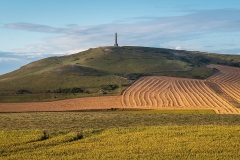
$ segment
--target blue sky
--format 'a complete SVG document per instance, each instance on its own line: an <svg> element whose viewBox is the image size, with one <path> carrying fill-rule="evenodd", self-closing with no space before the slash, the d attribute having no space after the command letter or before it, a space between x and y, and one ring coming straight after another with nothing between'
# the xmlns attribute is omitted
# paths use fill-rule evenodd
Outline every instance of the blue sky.
<svg viewBox="0 0 240 160"><path fill-rule="evenodd" d="M234 54L240 54L240 0L183 0L179 1L175 0L77 0L0 0L0 75L17 69L21 66L36 60L51 56L56 56L70 54L96 47L113 45L114 41L114 33L118 31L118 42L119 46L128 45L178 49L219 53Z"/></svg>

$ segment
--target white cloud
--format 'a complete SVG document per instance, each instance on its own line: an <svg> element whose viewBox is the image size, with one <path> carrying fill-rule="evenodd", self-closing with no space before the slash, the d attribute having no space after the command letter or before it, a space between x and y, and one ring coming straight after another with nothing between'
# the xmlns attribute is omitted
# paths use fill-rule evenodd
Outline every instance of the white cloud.
<svg viewBox="0 0 240 160"><path fill-rule="evenodd" d="M20 59L19 58L15 58L5 57L0 57L0 62L6 61L4 62L15 61L20 61Z"/></svg>
<svg viewBox="0 0 240 160"><path fill-rule="evenodd" d="M48 33L49 37L37 40L19 48L14 48L9 52L0 52L0 69L6 69L12 65L16 68L26 64L34 60L45 58L45 57L65 55L79 52L91 48L102 46L110 46L114 44L114 33L118 31L118 42L119 46L128 45L156 47L161 47L175 49L201 51L220 53L240 54L240 46L238 42L240 41L240 10L213 10L211 11L197 11L180 16L164 17L139 17L128 19L125 21L116 21L113 23L90 26L80 26L76 24L69 24L64 27L52 27L47 25L27 23L23 22L7 24L3 25L3 28L7 29L22 30L32 32Z"/></svg>
<svg viewBox="0 0 240 160"><path fill-rule="evenodd" d="M17 29L30 31L37 32L53 33L60 33L64 31L64 29L52 27L44 25L38 24L29 23L23 22L19 22L17 23L5 24L4 27L6 28Z"/></svg>
<svg viewBox="0 0 240 160"><path fill-rule="evenodd" d="M204 49L208 48L203 46L208 44L196 40L206 36L210 39L210 33L237 32L240 34L240 18L238 15L240 14L240 10L214 10L212 11L197 11L191 14L181 16L165 17L144 17L144 21L138 21L142 18L135 18L138 20L131 23L114 23L91 26L78 26L74 24L67 25L67 28L58 28L44 25L27 23L20 23L4 24L5 28L25 30L34 32L55 33L60 34L57 36L43 39L44 42L40 44L30 44L21 48L15 48L15 50L13 51L34 53L30 57L35 55L38 56L52 54L54 53L59 54L68 54L77 51L95 47L113 45L114 41L114 33L118 31L118 37L119 45L128 45L149 46L158 47L158 44L173 44L169 47L176 49L183 48L187 50L189 49L193 50ZM186 41L194 41L200 43L192 45L182 44ZM216 42L216 45L220 45L224 42ZM178 44L174 44L175 40ZM146 19L150 19L147 22ZM37 54L41 52L41 55ZM214 46L212 48L214 51Z"/></svg>
<svg viewBox="0 0 240 160"><path fill-rule="evenodd" d="M181 50L183 48L180 46L175 47L176 50Z"/></svg>

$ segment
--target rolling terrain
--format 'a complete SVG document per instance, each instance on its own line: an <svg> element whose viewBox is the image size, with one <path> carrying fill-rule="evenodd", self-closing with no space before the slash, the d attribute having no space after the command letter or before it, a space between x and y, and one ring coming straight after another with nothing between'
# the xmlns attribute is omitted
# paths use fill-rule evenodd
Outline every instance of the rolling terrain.
<svg viewBox="0 0 240 160"><path fill-rule="evenodd" d="M141 47L107 47L93 49L70 56L58 57L53 57L34 62L8 74L0 76L0 159L44 159L48 158L57 159L61 158L70 159L118 159L157 159L161 158L168 159L237 159L239 155L239 144L240 98L240 85L239 81L240 69L236 67L231 67L226 65L239 66L239 56L207 54L203 53Z"/></svg>
<svg viewBox="0 0 240 160"><path fill-rule="evenodd" d="M73 98L95 96L99 96L99 94L103 89L105 94L110 95L119 95L122 91L136 80L144 76L163 76L178 77L200 79L205 79L217 72L212 68L207 68L204 66L211 64L219 64L235 66L239 66L240 62L240 56L227 55L209 54L208 53L158 48L142 47L125 46L123 47L102 47L89 49L85 51L66 56L56 57L51 57L36 61L26 65L13 72L0 76L0 102L21 102L52 101Z"/></svg>
<svg viewBox="0 0 240 160"><path fill-rule="evenodd" d="M0 103L0 112L46 111L68 111L88 109L130 108L153 109L211 109L220 114L239 114L240 100L240 85L238 81L240 73L240 68L227 66L226 65L238 66L240 61L239 56L210 54L199 52L191 52L157 48L137 47L125 46L127 47L103 47L92 49L67 56L59 57L52 57L33 62L13 72L0 76L0 102L13 102L11 103ZM78 99L78 97L88 97Z"/></svg>
<svg viewBox="0 0 240 160"><path fill-rule="evenodd" d="M234 95L240 95L240 90L235 87L239 87L238 79L233 76L226 76L226 70L229 75L239 74L240 69L236 68L218 65L211 65L208 67L213 67L219 69L219 72L205 80L190 79L160 76L150 76L142 77L124 91L121 96L109 96L93 97L65 100L52 102L18 103L0 103L0 112L13 112L36 111L69 111L89 109L100 109L121 108L154 109L212 109L218 114L240 114L240 109L231 101L223 96L213 87L209 87L209 83L216 85L219 85L223 93L235 100L235 97L240 98ZM216 83L213 81L217 79ZM227 81L225 79L229 77Z"/></svg>
<svg viewBox="0 0 240 160"><path fill-rule="evenodd" d="M148 74L169 74L164 71L185 71L192 66L191 65L178 59L176 55L173 60L174 55L171 52L171 50L163 49L140 47L99 47L67 56L46 58L29 64L13 72L0 76L0 102L13 102L36 101L47 101L90 96L98 96L100 91L105 87L101 86L114 85L118 87L114 89L104 89L105 93L119 95L123 89L140 76ZM62 94L57 92L58 89L62 89L75 88L73 87L81 88L84 93L66 94ZM22 91L28 91L23 94L18 93Z"/></svg>

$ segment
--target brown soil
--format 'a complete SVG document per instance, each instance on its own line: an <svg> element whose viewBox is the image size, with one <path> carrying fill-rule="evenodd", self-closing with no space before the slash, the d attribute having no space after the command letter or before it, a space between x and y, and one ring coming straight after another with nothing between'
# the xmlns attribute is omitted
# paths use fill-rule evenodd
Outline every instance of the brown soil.
<svg viewBox="0 0 240 160"><path fill-rule="evenodd" d="M176 109L174 108L183 109L213 109L216 113L223 114L239 114L240 110L232 105L231 103L224 99L215 92L208 87L205 80L201 80L180 78L167 77L159 76L152 76L150 77L144 77L140 79L130 87L123 92L122 101L123 106L127 108L130 107L137 107L137 108L141 107L157 109L164 109L169 108Z"/></svg>
<svg viewBox="0 0 240 160"><path fill-rule="evenodd" d="M117 108L121 108L121 96L106 96L102 97L91 97L85 98L71 99L59 101L49 102L44 102L24 103L0 103L0 112L17 112L46 111L70 111L81 110L102 109Z"/></svg>

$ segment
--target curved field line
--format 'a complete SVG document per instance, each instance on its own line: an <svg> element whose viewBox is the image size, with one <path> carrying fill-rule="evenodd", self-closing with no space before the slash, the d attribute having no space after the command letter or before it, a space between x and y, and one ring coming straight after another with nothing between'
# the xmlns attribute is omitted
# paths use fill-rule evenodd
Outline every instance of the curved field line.
<svg viewBox="0 0 240 160"><path fill-rule="evenodd" d="M150 84L149 83L149 88L148 86L147 91L141 93L143 93L143 98L145 101L145 106L152 107L153 102L152 101L150 98L150 94L155 87L155 86L158 82L158 80L154 78L155 79L151 79L154 81Z"/></svg>
<svg viewBox="0 0 240 160"><path fill-rule="evenodd" d="M163 100L164 104L163 103L163 107L172 107L173 105L173 101L170 96L169 93L169 91L171 87L171 81L169 78L168 84L164 91L165 92L161 92L163 93L159 95L162 95L160 96Z"/></svg>
<svg viewBox="0 0 240 160"><path fill-rule="evenodd" d="M156 93L160 87L161 86L163 85L164 81L162 81L158 79L157 78L157 82L158 82L156 86L155 86L150 94L150 98L152 99L153 105L152 103L153 107L158 107L158 100L156 96Z"/></svg>
<svg viewBox="0 0 240 160"><path fill-rule="evenodd" d="M231 105L227 100L223 98L216 94L216 92L209 88L205 83L207 81L217 84L221 85L221 89L226 93L232 97L237 99L240 92L233 87L235 87L240 89L240 85L238 81L238 76L235 76L235 74L225 74L226 69L231 70L226 67L220 67L223 71L221 70L216 74L206 80L196 80L192 79L178 78L159 76L148 77L142 78L135 83L127 89L125 91L122 96L123 96L122 100L124 101L126 107L149 107L172 108L180 107L183 108L209 108L214 109L215 113L226 114L231 114L240 113L240 110Z"/></svg>
<svg viewBox="0 0 240 160"><path fill-rule="evenodd" d="M156 91L157 93L158 88L160 88L160 85L161 87L164 82L158 79L157 81L158 81L157 85L155 86L150 94L150 97L148 98L152 99L153 105L152 103L153 107L158 107L158 100L156 96Z"/></svg>
<svg viewBox="0 0 240 160"><path fill-rule="evenodd" d="M159 95L163 102L162 108L163 107L168 107L170 105L169 98L167 92L169 88L169 84L168 84L164 91L161 93L159 94L161 95Z"/></svg>
<svg viewBox="0 0 240 160"><path fill-rule="evenodd" d="M187 99L189 99L188 95L179 83L179 82L180 81L176 80L175 84L176 88L175 86L177 92L180 96L183 101L184 105L188 107L192 106L192 103L190 106L189 100Z"/></svg>
<svg viewBox="0 0 240 160"><path fill-rule="evenodd" d="M145 83L140 84L142 85L135 86L135 88L136 90L133 98L136 102L136 106L141 106L142 104L142 103L139 97L140 97L141 91L142 91L142 87L149 83L149 80L146 80Z"/></svg>
<svg viewBox="0 0 240 160"><path fill-rule="evenodd" d="M187 97L189 97L187 99L190 104L190 105L195 106L197 106L195 97L193 95L189 89L189 88L186 83L185 81L179 81L179 83L182 89L187 93Z"/></svg>
<svg viewBox="0 0 240 160"><path fill-rule="evenodd" d="M141 85L139 84L144 83L144 79L147 77L143 77L141 78L135 82L122 93L122 105L125 106L131 106L126 104L129 103L129 99L131 92L134 88L133 86L137 85Z"/></svg>
<svg viewBox="0 0 240 160"><path fill-rule="evenodd" d="M224 113L231 113L231 112L236 113L232 106L223 99L218 96L211 91L213 90L210 90L204 83L202 84L206 87L202 87L202 90L205 91L205 92L208 96L209 97L209 101L213 104L216 104L212 107L218 108L219 112ZM229 110L230 110L232 111L229 112Z"/></svg>
<svg viewBox="0 0 240 160"><path fill-rule="evenodd" d="M172 84L170 89L169 87L169 95L171 98L173 102L173 106L179 106L178 100L177 99L173 92L172 92L174 84L173 86Z"/></svg>
<svg viewBox="0 0 240 160"><path fill-rule="evenodd" d="M222 112L220 113L225 113L229 111L229 108L232 108L232 105L227 102L214 93L215 92L211 90L211 89L207 87L203 89L206 90L206 94L207 92L213 102L214 103L216 104L215 107L219 108L223 110L224 110L224 112L220 111Z"/></svg>
<svg viewBox="0 0 240 160"><path fill-rule="evenodd" d="M200 92L202 91L196 89L196 86L193 85L194 81L189 81L188 85L190 90L190 91L194 97L195 100L196 98L197 102L196 102L198 107L206 106L206 102L205 104L203 98L205 96L204 92Z"/></svg>
<svg viewBox="0 0 240 160"><path fill-rule="evenodd" d="M205 101L207 106L216 107L216 103L214 102L209 94L209 92L204 89L207 87L204 83L204 85L199 85L201 84L197 85L199 89L200 90L206 94L205 97L204 95ZM196 81L196 83L201 83L198 81Z"/></svg>
<svg viewBox="0 0 240 160"><path fill-rule="evenodd" d="M160 97L160 95L164 90L165 92L165 90L168 86L168 82L164 80L163 82L163 86L162 84L161 87L158 88L155 93L155 96L158 103L158 107L163 107L164 103L163 99Z"/></svg>
<svg viewBox="0 0 240 160"><path fill-rule="evenodd" d="M133 93L133 96L132 101L134 101L137 107L138 106L142 106L142 102L140 98L139 99L142 89L146 87L143 86L147 86L145 85L149 83L149 79L147 79L147 81L146 79L144 83L141 83L141 85L135 86L136 91Z"/></svg>
<svg viewBox="0 0 240 160"><path fill-rule="evenodd" d="M154 81L151 85L147 90L148 91L144 92L144 97L146 100L146 106L151 106L149 107L153 106L154 101L153 103L154 100L151 98L149 97L152 95L150 95L154 89L156 85L157 83L158 85L158 80L157 79L153 79Z"/></svg>
<svg viewBox="0 0 240 160"><path fill-rule="evenodd" d="M141 78L137 81L134 83L123 92L122 98L122 102L123 106L127 106L125 107L130 106L131 106L130 101L131 97L130 99L130 95L133 93L131 93L136 87L142 83L147 83L144 81L145 77L144 77L142 78Z"/></svg>
<svg viewBox="0 0 240 160"><path fill-rule="evenodd" d="M216 68L220 70L220 71L221 72L216 75L217 76L213 76L208 79L209 81L217 83L218 85L222 90L225 93L231 97L237 102L240 103L240 81L239 83L240 75L240 68L232 67L217 65L210 65L207 67Z"/></svg>
<svg viewBox="0 0 240 160"><path fill-rule="evenodd" d="M187 104L189 105L187 106L196 106L195 102L192 100L188 92L189 92L184 83L183 84L181 80L177 80L176 83L177 88L180 90L181 90L181 96L182 94L185 100L184 102Z"/></svg>
<svg viewBox="0 0 240 160"><path fill-rule="evenodd" d="M228 85L227 87L226 85L222 87L222 90L234 99L236 100L234 101L240 102L240 95L239 91L235 89L235 91L232 86Z"/></svg>
<svg viewBox="0 0 240 160"><path fill-rule="evenodd" d="M151 79L150 79L147 85L142 87L141 86L139 97L138 97L141 103L140 107L141 106L146 106L147 104L147 102L145 98L145 93L148 87L151 86L154 81Z"/></svg>
<svg viewBox="0 0 240 160"><path fill-rule="evenodd" d="M216 105L215 106L220 109L221 109L220 112L220 113L224 113L228 112L229 108L228 110L228 107L227 107L223 104L220 103L223 101L220 97L219 97L212 91L209 89L209 92L212 94L209 94L210 98L214 101ZM228 106L228 104L226 105ZM222 112L223 111L225 112Z"/></svg>
<svg viewBox="0 0 240 160"><path fill-rule="evenodd" d="M173 92L177 98L179 102L178 103L180 107L189 106L189 103L186 101L186 100L185 96L182 96L182 94L178 88L176 84L176 80L173 86ZM186 105L186 102L188 103ZM184 102L185 99L185 103Z"/></svg>

